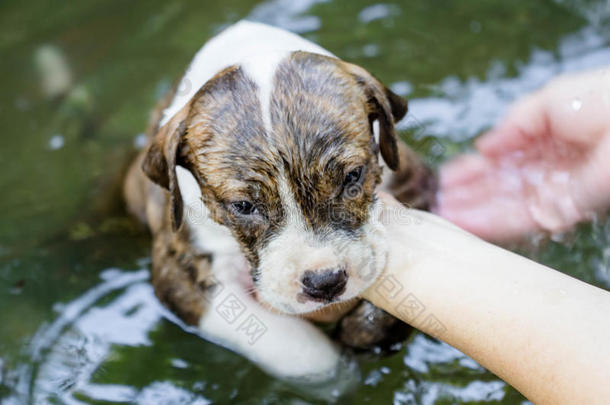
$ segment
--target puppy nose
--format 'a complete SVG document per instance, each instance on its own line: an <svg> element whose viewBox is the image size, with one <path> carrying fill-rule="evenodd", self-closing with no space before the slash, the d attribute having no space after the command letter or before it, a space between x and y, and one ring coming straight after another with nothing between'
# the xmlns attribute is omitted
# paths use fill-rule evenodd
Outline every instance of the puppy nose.
<svg viewBox="0 0 610 405"><path fill-rule="evenodd" d="M307 297L314 300L331 302L343 292L344 292L348 277L347 272L342 269L330 269L319 271L306 270L302 278L303 294Z"/></svg>

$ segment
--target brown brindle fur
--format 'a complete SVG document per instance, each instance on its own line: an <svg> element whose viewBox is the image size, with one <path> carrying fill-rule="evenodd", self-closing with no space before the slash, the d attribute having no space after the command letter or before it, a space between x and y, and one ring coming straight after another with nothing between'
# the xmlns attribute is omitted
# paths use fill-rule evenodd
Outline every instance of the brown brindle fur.
<svg viewBox="0 0 610 405"><path fill-rule="evenodd" d="M169 216L166 212L165 219L165 231L157 233L153 240L153 281L157 297L173 312L187 324L196 325L201 317L205 309L207 290L214 288L210 271L210 262L213 256L207 255L195 254L190 243L188 232L183 228L177 232L172 232L170 228Z"/></svg>
<svg viewBox="0 0 610 405"><path fill-rule="evenodd" d="M339 229L349 232L358 232L359 228L368 218L369 207L374 197L374 189L381 179L381 172L377 159L377 148L372 137L367 108L367 98L355 77L333 58L297 52L278 67L274 82L274 91L271 104L271 121L275 143L280 146L280 153L284 165L283 169L289 180L292 192L302 211L307 226L316 233L322 235ZM364 180L361 189L350 198L345 198L342 184L346 174L359 166L365 166Z"/></svg>
<svg viewBox="0 0 610 405"><path fill-rule="evenodd" d="M234 67L223 71L205 85L195 98L189 116L190 126L183 139L189 151L188 165L202 186L202 198L215 220L229 228L242 247L253 268L257 266L256 244L267 234L273 231L274 225L279 221L269 218L270 228L264 229L262 221L254 222L241 221L227 207L232 202L251 198L261 206L280 207L276 191L277 152L267 146L270 142L269 136L264 129L254 83L247 79L240 68Z"/></svg>
<svg viewBox="0 0 610 405"><path fill-rule="evenodd" d="M163 128L159 128L160 113L171 101L173 93L158 105L149 129L150 149L157 153L142 152L129 172L125 185L125 193L130 211L149 225L153 236L153 282L158 298L188 324L196 324L205 310L205 293L212 285L209 272L211 256L196 254L186 227L171 231L180 224L182 204L175 178L159 172L159 159L166 165L179 164L190 170L201 186L203 201L214 219L230 229L254 270L258 267L258 253L286 219L279 199L278 178L286 177L310 229L322 236L332 230L357 235L360 226L368 217L368 208L375 197L374 190L381 180L381 169L378 163L378 147L372 136L372 120L380 120L380 151L390 167L398 168L388 183L400 201L418 208L428 208L433 199L433 176L412 151L401 142L396 149L392 114L400 119L406 110L392 102L393 95L362 69L333 58L296 52L276 70L271 107L271 131L267 130L263 121L255 83L249 80L238 66L229 67L207 82L182 111ZM362 317L363 309L357 308L340 323L340 339L352 346L367 348L379 340L369 332L378 325L401 324L391 316L363 301L367 316ZM346 197L342 185L345 174L359 166L365 166L364 180L358 193ZM230 203L239 200L254 200L261 215L246 222L230 209ZM150 178L170 191L152 183L139 168L143 164Z"/></svg>
<svg viewBox="0 0 610 405"><path fill-rule="evenodd" d="M196 254L192 248L188 231L185 227L176 232L172 231L171 216L168 192L151 182L145 175L141 168L145 155L141 152L132 165L125 180L124 193L129 211L140 220L148 225L153 237L152 262L152 282L158 299L188 325L196 325L206 309L206 292L214 286L209 272L212 256ZM147 131L150 142L159 129L162 111L169 105L176 91L175 85L169 93L160 101L152 114L150 124Z"/></svg>

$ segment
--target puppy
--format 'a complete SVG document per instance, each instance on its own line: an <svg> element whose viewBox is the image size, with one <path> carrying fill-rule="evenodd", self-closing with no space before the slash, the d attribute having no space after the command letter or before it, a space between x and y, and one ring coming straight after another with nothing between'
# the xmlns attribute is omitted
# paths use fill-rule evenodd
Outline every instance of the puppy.
<svg viewBox="0 0 610 405"><path fill-rule="evenodd" d="M415 154L397 139L393 125L407 113L407 103L362 68L343 61L318 46L291 33L264 25L245 21L233 25L206 43L196 56L175 89L158 106L149 129L149 144L131 167L124 185L129 210L149 226L153 236L153 282L158 298L187 324L196 326L206 338L239 352L276 376L326 379L335 374L340 357L340 347L305 318L338 322L337 339L350 346L365 349L381 343L404 338L405 325L357 297L374 282L384 267L387 254L384 231L377 220L378 201L374 190L383 186L404 202L423 209L433 201L434 179Z"/></svg>

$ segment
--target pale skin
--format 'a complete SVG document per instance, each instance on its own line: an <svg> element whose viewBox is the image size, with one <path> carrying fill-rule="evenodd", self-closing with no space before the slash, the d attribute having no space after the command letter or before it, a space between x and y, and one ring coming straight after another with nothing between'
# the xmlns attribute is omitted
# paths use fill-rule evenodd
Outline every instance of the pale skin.
<svg viewBox="0 0 610 405"><path fill-rule="evenodd" d="M610 205L610 91L610 67L603 69L555 78L541 89L516 102L502 121L475 142L476 149L473 153L457 157L441 168L438 214L465 229L489 241L502 242L517 240L528 234L541 231L550 232L566 231L579 222L590 219L595 213L603 213Z"/></svg>
<svg viewBox="0 0 610 405"><path fill-rule="evenodd" d="M424 332L444 341L460 350L513 386L536 404L607 404L610 394L610 293L585 283L486 242L431 214L404 208L389 195L381 195L384 205L382 219L388 234L389 254L387 268L375 285L364 293L364 298ZM414 309L406 309L404 303L419 301Z"/></svg>
<svg viewBox="0 0 610 405"><path fill-rule="evenodd" d="M380 194L385 207L382 220L387 229L390 252L385 274L363 295L370 301L421 330L454 346L509 383L536 404L606 404L610 396L610 293L483 241L434 215L406 209L389 196ZM497 242L516 240L535 232L561 232L608 209L610 202L610 68L556 78L542 89L515 103L504 120L475 142L476 152L453 159L441 168L438 214L482 238Z"/></svg>

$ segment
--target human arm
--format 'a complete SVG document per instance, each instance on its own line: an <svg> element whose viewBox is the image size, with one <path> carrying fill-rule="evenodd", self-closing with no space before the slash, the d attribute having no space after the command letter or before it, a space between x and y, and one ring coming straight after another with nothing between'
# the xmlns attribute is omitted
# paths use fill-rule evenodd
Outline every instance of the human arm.
<svg viewBox="0 0 610 405"><path fill-rule="evenodd" d="M388 234L389 256L384 275L363 296L371 302L417 328L454 346L509 383L537 404L607 403L610 394L610 293L585 283L478 239L434 215L404 208L387 196L382 196L385 206L382 218ZM403 304L413 303L413 298L420 303L408 307Z"/></svg>

